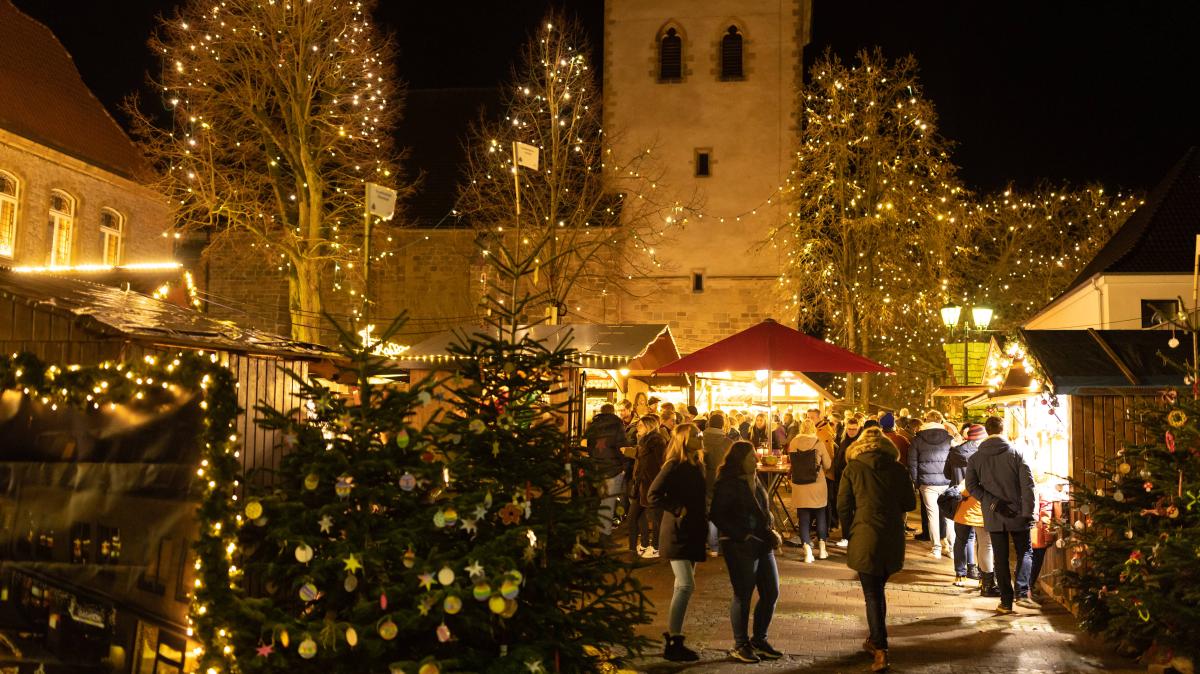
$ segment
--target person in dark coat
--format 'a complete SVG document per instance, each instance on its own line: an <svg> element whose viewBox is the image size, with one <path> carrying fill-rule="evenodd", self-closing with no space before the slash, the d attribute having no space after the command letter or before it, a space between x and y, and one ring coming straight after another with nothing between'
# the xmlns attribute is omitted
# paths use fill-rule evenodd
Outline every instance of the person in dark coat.
<svg viewBox="0 0 1200 674"><path fill-rule="evenodd" d="M1029 583L1032 563L1031 530L1035 522L1036 498L1032 470L1022 453L1003 437L1004 421L994 416L986 419L984 426L988 436L980 445L978 450L968 461L966 480L967 489L982 505L984 523L991 539L997 580L1001 596L998 613L1012 613L1015 595L1017 605L1034 610L1041 607L1031 599ZM1017 557L1015 587L1009 569L1008 558L1010 537Z"/></svg>
<svg viewBox="0 0 1200 674"><path fill-rule="evenodd" d="M837 508L838 498L837 491L839 487L841 476L846 466L846 450L861 434L860 422L855 416L848 416L836 444L832 465L832 480L827 482L828 500L828 509L827 516L829 528L840 528L842 535L838 546L844 548L848 546L848 539L847 530L849 523L840 522Z"/></svg>
<svg viewBox="0 0 1200 674"><path fill-rule="evenodd" d="M720 532L721 545L733 591L730 615L735 647L728 654L735 660L751 663L766 659L772 660L782 657L782 653L769 644L767 634L779 593L779 575L774 553L777 537L773 529L768 495L757 475L757 457L751 444L740 440L731 447L721 467L714 491L710 519ZM749 633L751 602L756 588L759 598L754 608L753 639Z"/></svg>
<svg viewBox="0 0 1200 674"><path fill-rule="evenodd" d="M666 643L663 657L670 661L696 661L700 656L684 645L683 624L689 600L694 590L695 563L705 561L708 530L705 469L702 459L702 441L698 429L692 424L678 424L673 431L662 468L648 490L649 503L662 511L661 553L670 560L675 580L668 618L668 632L664 634Z"/></svg>
<svg viewBox="0 0 1200 674"><path fill-rule="evenodd" d="M599 516L602 534L606 536L610 535L619 499L624 490L624 458L620 450L626 441L624 424L616 413L615 405L606 402L593 418L584 435L589 453L599 474L605 481L604 496L601 500Z"/></svg>
<svg viewBox="0 0 1200 674"><path fill-rule="evenodd" d="M864 649L874 657L872 671L883 671L888 668L885 587L888 577L903 568L905 551L905 520L908 512L917 506L913 486L908 473L898 460L899 453L894 444L877 428L862 431L862 437L847 449L847 465L842 475L838 493L838 509L843 526L848 528L850 540L847 555L847 565L858 573L866 605L870 636L864 643Z"/></svg>
<svg viewBox="0 0 1200 674"><path fill-rule="evenodd" d="M967 579L976 580L980 579L977 563L976 536L972 526L954 521L953 525L955 534L953 550L953 560L956 575L954 586L965 587ZM951 448L943 473L951 483L961 489L965 489L965 481L969 458L977 451L979 444L986 436L984 427L977 424L967 424L964 434L966 441ZM990 569L992 565L988 564L984 567Z"/></svg>
<svg viewBox="0 0 1200 674"><path fill-rule="evenodd" d="M941 516L936 500L951 482L945 475L945 467L952 443L951 435L944 426L944 419L940 412L931 409L924 416L925 422L921 426L909 448L908 465L911 479L917 486L924 507L926 531L930 539L932 556L936 559L951 555L955 534L950 521Z"/></svg>
<svg viewBox="0 0 1200 674"><path fill-rule="evenodd" d="M637 425L638 439L630 498L629 524L630 548L643 558L653 559L659 556L661 521L661 510L651 506L649 499L649 488L661 469L668 442L661 432L656 415L645 415Z"/></svg>

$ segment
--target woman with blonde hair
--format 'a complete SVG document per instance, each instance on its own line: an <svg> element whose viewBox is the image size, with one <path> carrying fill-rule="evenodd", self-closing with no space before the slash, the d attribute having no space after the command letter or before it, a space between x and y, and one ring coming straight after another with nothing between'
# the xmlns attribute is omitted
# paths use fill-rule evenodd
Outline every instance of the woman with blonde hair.
<svg viewBox="0 0 1200 674"><path fill-rule="evenodd" d="M858 573L864 597L870 635L863 645L864 650L873 656L872 671L879 672L889 668L886 623L885 585L889 577L903 568L905 551L905 520L908 512L917 506L913 485L907 469L898 462L899 451L879 427L864 430L846 452L847 463L840 480L837 501L840 519L845 530L850 531L846 564Z"/></svg>
<svg viewBox="0 0 1200 674"><path fill-rule="evenodd" d="M749 430L749 437L747 438L755 448L765 447L769 447L771 431L767 423L767 415L764 413L759 413L755 415L752 426Z"/></svg>
<svg viewBox="0 0 1200 674"><path fill-rule="evenodd" d="M670 661L697 661L700 655L684 645L683 624L688 604L695 587L695 564L707 559L708 520L706 509L707 484L700 433L694 424L683 423L673 429L662 468L649 488L649 504L662 510L660 552L663 557L669 559L675 579L668 617L668 632L664 634L666 643L663 657Z"/></svg>
<svg viewBox="0 0 1200 674"><path fill-rule="evenodd" d="M828 504L828 490L824 472L831 470L833 459L832 453L827 443L818 437L816 424L809 417L800 421L798 434L789 442L788 451L791 467L790 474L792 485L792 507L796 509L798 521L798 536L791 539L790 544L804 546L805 563L813 563L814 558L810 527L815 518L820 559L827 559L828 520L826 516L826 508Z"/></svg>

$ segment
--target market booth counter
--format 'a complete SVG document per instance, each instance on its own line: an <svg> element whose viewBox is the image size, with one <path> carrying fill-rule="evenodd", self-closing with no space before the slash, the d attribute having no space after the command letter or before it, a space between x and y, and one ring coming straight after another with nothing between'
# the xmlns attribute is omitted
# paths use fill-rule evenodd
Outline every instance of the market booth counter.
<svg viewBox="0 0 1200 674"><path fill-rule="evenodd" d="M1156 330L1022 330L1019 341L1010 341L991 355L986 376L987 391L967 400L966 407L1004 418L1009 437L1023 447L1041 489L1063 501L1068 500L1067 478L1095 487L1097 471L1125 445L1146 441L1137 421L1138 408L1154 404L1165 389L1184 386L1183 373L1163 361L1162 355L1170 356L1169 333ZM1063 566L1063 552L1052 546L1046 557L1044 579Z"/></svg>
<svg viewBox="0 0 1200 674"><path fill-rule="evenodd" d="M586 424L604 403L634 398L640 391L684 406L692 400L691 379L685 376L658 377L653 375L655 369L680 357L669 327L664 324L563 324L531 326L518 331L517 340L528 337L552 349L567 344L577 352L573 366L561 373L562 392L547 403L567 403L566 428L573 437L580 437ZM484 328L471 326L438 334L411 347L390 364L390 369L406 372L410 381L417 381L453 369L454 356L450 348L472 334L483 334Z"/></svg>

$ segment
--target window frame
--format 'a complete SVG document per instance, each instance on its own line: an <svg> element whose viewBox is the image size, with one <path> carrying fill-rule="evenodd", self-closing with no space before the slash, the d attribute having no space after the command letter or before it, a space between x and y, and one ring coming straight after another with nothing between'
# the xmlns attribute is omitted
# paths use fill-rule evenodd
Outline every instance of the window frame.
<svg viewBox="0 0 1200 674"><path fill-rule="evenodd" d="M682 31L678 26L668 25L661 30L658 36L657 43L656 75L658 83L683 83L685 73L684 62L684 40ZM678 41L678 50L674 64L678 73L668 77L664 74L666 62L664 46L666 41L673 38Z"/></svg>
<svg viewBox="0 0 1200 674"><path fill-rule="evenodd" d="M693 169L693 176L697 178L711 178L713 175L713 155L712 148L708 147L694 148ZM702 155L704 157L703 164L704 162L705 173L700 172Z"/></svg>
<svg viewBox="0 0 1200 674"><path fill-rule="evenodd" d="M4 230L7 229L8 245L0 244L0 257L11 259L15 258L16 254L17 226L19 218L21 191L21 181L11 172L4 170L0 170L0 178L6 179L12 183L13 187L12 193L0 192L0 242L4 241ZM8 212L11 219L8 223L4 222L6 205L9 209Z"/></svg>
<svg viewBox="0 0 1200 674"><path fill-rule="evenodd" d="M733 82L746 80L745 61L745 35L743 29L735 23L731 23L722 34L718 42L718 72L720 80ZM728 64L726 60L726 41L732 38L736 38L738 42L737 49L738 57L736 74L727 74L726 69Z"/></svg>
<svg viewBox="0 0 1200 674"><path fill-rule="evenodd" d="M48 208L50 243L47 259L49 267L68 267L72 265L75 240L75 229L78 207L78 202L70 193L59 189L53 189L50 194L50 203ZM55 208L55 196L63 199L69 207L69 211ZM65 227L67 231L65 245L67 250L59 251L59 245L62 238L61 230Z"/></svg>
<svg viewBox="0 0 1200 674"><path fill-rule="evenodd" d="M109 266L119 266L123 263L125 244L125 229L126 217L119 211L110 207L103 207L101 211L100 229L101 235L101 256L103 264ZM115 260L109 258L109 246L111 238L116 240ZM115 228L105 224L105 215L111 215L116 224Z"/></svg>

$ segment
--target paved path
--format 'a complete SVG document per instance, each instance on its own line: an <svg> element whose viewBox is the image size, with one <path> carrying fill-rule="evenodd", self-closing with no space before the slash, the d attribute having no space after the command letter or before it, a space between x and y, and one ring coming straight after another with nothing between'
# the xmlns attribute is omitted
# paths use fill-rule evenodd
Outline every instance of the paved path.
<svg viewBox="0 0 1200 674"><path fill-rule="evenodd" d="M1017 615L997 616L993 611L999 600L980 598L977 590L966 592L952 586L953 572L949 560L932 560L926 543L909 542L906 569L892 578L887 587L889 640L893 672L980 674L1055 672L1145 672L1136 662L1116 655L1111 649L1078 631L1072 616L1062 607L1049 602L1039 612L1019 609ZM787 655L780 661L749 666L726 659L726 651L733 646L727 611L731 592L723 561L719 557L698 565L697 584L684 626L688 645L701 651L702 661L690 664L670 663L658 657L645 657L634 666L650 674L685 672L689 674L758 671L787 672L869 672L869 657L859 649L867 632L862 596L855 574L844 565L844 551L831 545L830 558L807 566L796 548L785 547L780 557L781 595L770 631L770 641ZM658 640L664 631L672 581L669 565L660 560L639 572L659 613L656 620L643 631Z"/></svg>

